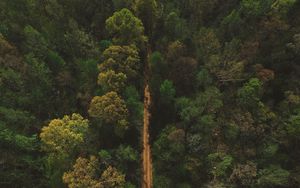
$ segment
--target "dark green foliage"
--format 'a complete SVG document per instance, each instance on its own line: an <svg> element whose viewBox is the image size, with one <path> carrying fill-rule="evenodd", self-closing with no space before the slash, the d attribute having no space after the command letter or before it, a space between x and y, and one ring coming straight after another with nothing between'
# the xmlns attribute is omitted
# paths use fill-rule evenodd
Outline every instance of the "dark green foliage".
<svg viewBox="0 0 300 188"><path fill-rule="evenodd" d="M167 104L173 102L175 98L176 92L176 90L175 90L172 82L168 80L166 80L161 84L160 89L160 94L162 102L162 103L166 103Z"/></svg>
<svg viewBox="0 0 300 188"><path fill-rule="evenodd" d="M90 182L94 185L115 175L119 178L121 187L130 188L141 187L141 163L143 116L143 109L145 74L148 73L151 95L150 139L153 167L153 186L159 188L285 188L300 188L300 74L300 2L295 0L113 0L0 0L0 188L65 187L62 177L65 172L65 182L71 185L79 185L71 177L78 177L77 170L89 173L89 169L98 173L82 177L83 186ZM85 140L76 134L76 123L71 120L69 133L58 124L59 133L53 132L53 137L60 135L60 140L53 145L66 145L66 152L55 153L47 151L38 136L50 121L74 113L80 113L84 119L89 119L89 126L85 132ZM71 143L67 136L80 143L73 147L67 147ZM46 137L48 144L54 143L52 138ZM147 62L150 68L144 72ZM78 168L71 168L77 162ZM92 181L86 180L92 176Z"/></svg>

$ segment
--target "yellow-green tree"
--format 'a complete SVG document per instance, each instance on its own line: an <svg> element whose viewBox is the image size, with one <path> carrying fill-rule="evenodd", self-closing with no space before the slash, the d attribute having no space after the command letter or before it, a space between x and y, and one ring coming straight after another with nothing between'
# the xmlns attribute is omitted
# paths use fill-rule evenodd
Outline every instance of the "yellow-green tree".
<svg viewBox="0 0 300 188"><path fill-rule="evenodd" d="M116 72L112 70L109 70L105 72L101 72L98 77L98 84L106 91L113 91L118 92L122 90L125 86L126 84L127 76L123 73L116 73Z"/></svg>
<svg viewBox="0 0 300 188"><path fill-rule="evenodd" d="M71 152L78 146L84 142L85 135L88 129L88 120L84 119L81 115L75 113L70 116L64 116L63 119L55 119L50 122L48 126L43 127L40 136L42 143L42 150L52 153L56 153L67 154Z"/></svg>
<svg viewBox="0 0 300 188"><path fill-rule="evenodd" d="M111 46L107 49L105 50L103 54L104 58L104 62L103 63L99 65L100 72L108 71L109 70L113 70L118 73L125 73L128 78L132 78L137 75L137 71L139 67L140 57L137 48L133 45L129 45L131 46Z"/></svg>
<svg viewBox="0 0 300 188"><path fill-rule="evenodd" d="M120 98L116 92L108 92L108 93L102 96L97 96L92 99L89 110L89 113L91 117L98 118L102 120L104 122L110 124L115 124L126 127L127 123L128 124L127 120L128 114L129 116L128 111L124 100Z"/></svg>
<svg viewBox="0 0 300 188"><path fill-rule="evenodd" d="M121 174L117 169L110 166L108 166L105 170L101 172L99 168L100 168L100 163L98 159L94 156L91 156L90 159L83 158L79 157L73 167L72 171L71 171L64 173L63 177L63 181L67 184L69 188L121 188L125 186L125 175Z"/></svg>

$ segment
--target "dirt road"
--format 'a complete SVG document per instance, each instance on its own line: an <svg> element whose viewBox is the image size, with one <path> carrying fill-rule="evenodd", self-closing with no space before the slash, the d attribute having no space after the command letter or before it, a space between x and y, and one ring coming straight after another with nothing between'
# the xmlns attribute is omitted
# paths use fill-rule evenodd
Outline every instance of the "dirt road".
<svg viewBox="0 0 300 188"><path fill-rule="evenodd" d="M142 188L151 188L153 187L152 182L152 164L151 153L151 149L149 141L149 133L150 119L151 115L150 113L151 99L151 95L149 85L149 80L150 75L149 66L149 60L150 52L148 49L148 53L147 62L145 66L145 73L144 77L145 81L144 92L144 109L143 130L143 151L142 155L143 165L143 172Z"/></svg>

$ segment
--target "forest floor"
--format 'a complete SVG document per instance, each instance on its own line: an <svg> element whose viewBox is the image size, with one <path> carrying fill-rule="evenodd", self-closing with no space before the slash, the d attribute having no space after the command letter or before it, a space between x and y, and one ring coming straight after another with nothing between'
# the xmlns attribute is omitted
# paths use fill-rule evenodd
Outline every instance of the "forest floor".
<svg viewBox="0 0 300 188"><path fill-rule="evenodd" d="M142 188L152 188L152 168L151 149L149 139L149 134L150 118L151 114L150 111L151 101L151 97L149 85L149 80L150 74L149 67L149 63L147 62L145 66L145 73L144 80L145 78L144 97L144 116L143 123L144 121L143 130L143 152L142 156L143 160L143 177ZM149 55L151 53L148 53L148 57ZM149 56L148 59L149 61Z"/></svg>

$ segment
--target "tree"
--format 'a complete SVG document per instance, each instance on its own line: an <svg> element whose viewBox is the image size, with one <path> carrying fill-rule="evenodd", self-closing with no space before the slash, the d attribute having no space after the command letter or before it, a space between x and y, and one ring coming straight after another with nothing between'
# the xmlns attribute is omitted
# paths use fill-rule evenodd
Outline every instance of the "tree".
<svg viewBox="0 0 300 188"><path fill-rule="evenodd" d="M121 73L125 74L128 78L129 80L137 76L137 72L140 66L139 64L140 60L140 59L137 48L133 45L129 45L131 46L111 46L104 51L103 54L104 60L99 66L100 72L105 72L111 70L115 71L116 74Z"/></svg>
<svg viewBox="0 0 300 188"><path fill-rule="evenodd" d="M195 43L197 48L197 57L205 62L206 61L208 61L209 57L212 55L220 53L221 45L218 39L214 30L210 28L201 28L199 32L194 36Z"/></svg>
<svg viewBox="0 0 300 188"><path fill-rule="evenodd" d="M176 92L175 90L172 82L168 80L166 80L161 84L160 89L160 95L162 98L162 102L166 104L169 104L174 101Z"/></svg>
<svg viewBox="0 0 300 188"><path fill-rule="evenodd" d="M166 33L168 33L167 37L172 40L181 39L183 40L186 39L189 33L189 31L187 25L186 20L182 18L175 12L171 12L166 16L165 20L164 25Z"/></svg>
<svg viewBox="0 0 300 188"><path fill-rule="evenodd" d="M239 88L238 95L240 104L244 105L246 107L250 107L254 108L261 104L260 100L260 96L262 91L262 84L257 78L253 78L248 81L250 82L245 83L243 87L240 90Z"/></svg>
<svg viewBox="0 0 300 188"><path fill-rule="evenodd" d="M176 182L176 178L182 177L183 173L183 169L185 145L184 146L185 131L181 129L177 129L177 128L173 126L169 126L164 129L161 132L158 138L155 142L153 146L154 166L156 170L155 173L157 175L169 177L173 181L171 182ZM178 164L175 167L174 164Z"/></svg>
<svg viewBox="0 0 300 188"><path fill-rule="evenodd" d="M232 156L224 154L225 153L212 153L214 154L209 154L207 158L209 163L210 163L211 167L211 172L214 178L214 179L219 178L225 177L226 173L228 173L228 171L232 166L233 160Z"/></svg>
<svg viewBox="0 0 300 188"><path fill-rule="evenodd" d="M156 0L136 0L134 10L135 8L135 11L139 17L143 22L144 25L146 29L147 36L151 37L153 33L152 33L159 13L158 6Z"/></svg>
<svg viewBox="0 0 300 188"><path fill-rule="evenodd" d="M184 97L177 99L176 104L179 111L178 111L180 116L183 121L188 122L186 123L193 122L199 120L205 115L211 115L214 113L216 113L219 108L223 106L223 101L222 103L221 97L222 95L218 89L214 87L209 87L211 88L207 88L204 92L200 92L196 97L194 100Z"/></svg>
<svg viewBox="0 0 300 188"><path fill-rule="evenodd" d="M210 72L212 74L222 83L239 81L243 80L243 78L244 68L247 62L243 59L240 56L240 41L237 39L233 39L229 42L225 43L224 49L220 49L214 52L216 52L215 54L211 48L212 53L208 58L206 63L205 61L205 68L207 68Z"/></svg>
<svg viewBox="0 0 300 188"><path fill-rule="evenodd" d="M169 70L170 68L169 75L169 79L173 82L175 87L178 94L181 95L184 93L191 93L195 87L194 84L193 84L196 78L197 69L198 63L194 58L188 57L180 57L173 62L169 62Z"/></svg>
<svg viewBox="0 0 300 188"><path fill-rule="evenodd" d="M259 176L258 183L259 186L266 187L283 186L288 185L289 178L290 174L288 171L283 169L279 166L272 165L267 168L259 170L258 175Z"/></svg>
<svg viewBox="0 0 300 188"><path fill-rule="evenodd" d="M97 96L92 99L89 110L89 113L91 117L97 118L108 124L116 124L123 127L126 127L128 123L127 121L128 115L128 111L124 100L120 98L116 92L108 92L108 93L102 96Z"/></svg>
<svg viewBox="0 0 300 188"><path fill-rule="evenodd" d="M244 186L255 185L255 182L257 174L257 165L253 162L249 161L248 160L246 164L239 164L235 166L232 173L230 177L230 181L235 183L238 186Z"/></svg>
<svg viewBox="0 0 300 188"><path fill-rule="evenodd" d="M293 138L299 138L300 132L300 110L298 110L298 113L294 115L292 115L289 119L287 127L287 131L288 135L289 135Z"/></svg>
<svg viewBox="0 0 300 188"><path fill-rule="evenodd" d="M210 86L211 85L213 81L210 74L209 73L206 69L202 69L197 75L197 79L196 77L198 89L201 88L206 88Z"/></svg>
<svg viewBox="0 0 300 188"><path fill-rule="evenodd" d="M134 0L113 0L113 3L116 10L119 10L123 8L128 8L126 9L132 10L134 2Z"/></svg>
<svg viewBox="0 0 300 188"><path fill-rule="evenodd" d="M242 1L241 2L241 10L247 17L248 18L255 18L261 16L265 14L271 9L272 1L272 0L261 1L257 0L244 0Z"/></svg>
<svg viewBox="0 0 300 188"><path fill-rule="evenodd" d="M87 33L79 27L77 22L75 20L71 19L69 21L69 30L64 36L65 45L64 49L70 56L75 57L83 57L92 59L93 58L97 58L100 54L99 48L98 47L94 41L91 35Z"/></svg>
<svg viewBox="0 0 300 188"><path fill-rule="evenodd" d="M48 48L49 45L47 41L42 35L41 33L40 33L35 29L31 26L26 26L24 29L25 38L24 49L27 53L32 53L38 58L44 59L46 56L46 55Z"/></svg>
<svg viewBox="0 0 300 188"><path fill-rule="evenodd" d="M52 153L65 154L69 154L75 151L73 150L84 142L88 127L88 120L84 119L81 115L77 114L73 114L70 116L64 116L63 119L55 119L50 122L48 126L43 127L40 136L42 143L43 143L42 148L45 151Z"/></svg>
<svg viewBox="0 0 300 188"><path fill-rule="evenodd" d="M141 45L147 40L145 36L144 35L144 28L142 22L136 17L133 14L130 10L124 8L124 9L114 13L111 17L106 20L106 28L109 32L113 38L113 42L116 44L122 45L126 45L135 44L140 46Z"/></svg>
<svg viewBox="0 0 300 188"><path fill-rule="evenodd" d="M123 90L126 84L127 77L125 74L121 73L116 73L116 72L112 70L108 70L107 72L101 72L98 77L98 83L104 90L108 92L111 91L119 92Z"/></svg>
<svg viewBox="0 0 300 188"><path fill-rule="evenodd" d="M120 188L124 187L125 183L125 175L121 174L118 170L110 166L108 166L105 170L101 172L99 160L94 156L91 156L90 159L83 158L79 157L76 161L73 167L72 171L71 171L64 173L63 178L64 183L65 183L71 188L80 188L84 187L93 188Z"/></svg>

